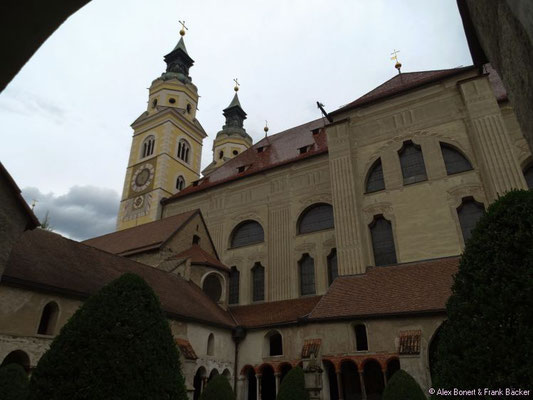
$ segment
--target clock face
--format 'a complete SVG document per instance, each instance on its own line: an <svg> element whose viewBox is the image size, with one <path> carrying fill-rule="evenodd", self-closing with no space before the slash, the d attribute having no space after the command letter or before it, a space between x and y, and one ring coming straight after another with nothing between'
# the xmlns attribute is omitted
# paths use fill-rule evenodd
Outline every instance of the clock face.
<svg viewBox="0 0 533 400"><path fill-rule="evenodd" d="M146 163L135 170L135 171L132 177L131 185L132 189L136 192L140 192L145 190L151 183L153 179L155 170L152 164Z"/></svg>

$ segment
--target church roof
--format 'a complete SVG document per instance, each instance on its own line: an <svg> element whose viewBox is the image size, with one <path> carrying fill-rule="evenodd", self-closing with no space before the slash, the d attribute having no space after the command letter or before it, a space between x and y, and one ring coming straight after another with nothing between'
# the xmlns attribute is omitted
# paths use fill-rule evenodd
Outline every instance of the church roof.
<svg viewBox="0 0 533 400"><path fill-rule="evenodd" d="M191 258L191 263L194 264L207 265L226 272L230 272L230 269L215 257L203 249L197 244L193 244L190 248L174 256L170 257L170 259L178 259Z"/></svg>
<svg viewBox="0 0 533 400"><path fill-rule="evenodd" d="M339 276L309 315L309 321L361 317L384 316L432 312L444 312L447 300L451 294L451 288L453 281L453 275L457 272L460 258L456 256L432 260L407 263L384 267L369 267L364 275Z"/></svg>
<svg viewBox="0 0 533 400"><path fill-rule="evenodd" d="M321 129L324 125L323 119L318 119L265 138L261 140L253 146L227 162L203 178L162 202L165 203L203 190L212 187L284 165L321 154L327 153L326 133ZM306 148L305 152L300 152L301 148Z"/></svg>
<svg viewBox="0 0 533 400"><path fill-rule="evenodd" d="M129 259L111 254L63 237L57 234L40 229L26 231L15 245L10 255L5 272L2 278L2 283L50 291L74 297L86 298L113 280L128 272L136 274L143 278L159 297L163 309L169 317L201 322L213 325L230 328L236 325L230 315L207 297L198 286L172 273L163 271L134 261Z"/></svg>
<svg viewBox="0 0 533 400"><path fill-rule="evenodd" d="M125 256L149 250L158 249L196 214L200 213L199 209L191 211L158 220L148 223L104 235L83 241L84 244L115 254Z"/></svg>

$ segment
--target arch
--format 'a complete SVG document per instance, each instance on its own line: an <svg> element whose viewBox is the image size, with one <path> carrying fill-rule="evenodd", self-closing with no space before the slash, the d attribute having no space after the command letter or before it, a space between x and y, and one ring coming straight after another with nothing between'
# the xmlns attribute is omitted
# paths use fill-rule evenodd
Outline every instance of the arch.
<svg viewBox="0 0 533 400"><path fill-rule="evenodd" d="M301 296L316 294L315 281L314 260L308 253L304 253L298 263L298 267L300 291Z"/></svg>
<svg viewBox="0 0 533 400"><path fill-rule="evenodd" d="M183 161L187 163L189 163L190 144L189 143L186 139L182 138L178 141L178 146L177 157Z"/></svg>
<svg viewBox="0 0 533 400"><path fill-rule="evenodd" d="M293 367L290 363L286 362L284 362L278 366L278 368L280 375L280 383L282 382L284 378L287 374Z"/></svg>
<svg viewBox="0 0 533 400"><path fill-rule="evenodd" d="M378 191L385 189L385 185L383 171L382 167L381 158L378 158L372 165L367 174L367 177L365 183L366 193L370 193Z"/></svg>
<svg viewBox="0 0 533 400"><path fill-rule="evenodd" d="M247 400L257 400L257 381L255 371L253 367L249 366L247 369L245 374L246 376L247 385L245 386L246 390L244 398Z"/></svg>
<svg viewBox="0 0 533 400"><path fill-rule="evenodd" d="M199 236L195 234L194 236L193 234L192 244L194 245L198 245L200 244L200 240L201 240L200 236Z"/></svg>
<svg viewBox="0 0 533 400"><path fill-rule="evenodd" d="M365 389L367 396L367 400L381 400L381 396L383 392L384 388L384 381L383 372L380 364L377 360L373 359L365 360L363 370Z"/></svg>
<svg viewBox="0 0 533 400"><path fill-rule="evenodd" d="M324 203L316 203L306 208L301 214L298 220L298 233L302 234L334 228L334 223L333 208L330 204Z"/></svg>
<svg viewBox="0 0 533 400"><path fill-rule="evenodd" d="M215 341L214 334L212 333L210 333L208 337L207 344L206 354L209 356L213 356L214 355Z"/></svg>
<svg viewBox="0 0 533 400"><path fill-rule="evenodd" d="M276 330L272 330L265 335L265 350L265 354L269 356L279 356L283 355L283 341L282 336L280 332Z"/></svg>
<svg viewBox="0 0 533 400"><path fill-rule="evenodd" d="M463 237L465 244L471 236L472 232L480 218L484 215L485 209L483 204L475 201L473 197L469 196L462 199L462 203L457 209L457 213Z"/></svg>
<svg viewBox="0 0 533 400"><path fill-rule="evenodd" d="M237 225L233 230L230 236L230 247L235 248L259 243L264 242L264 231L260 223L256 221L252 220L245 220Z"/></svg>
<svg viewBox="0 0 533 400"><path fill-rule="evenodd" d="M213 368L210 373L208 378L208 382L214 377L219 375L219 371L215 368Z"/></svg>
<svg viewBox="0 0 533 400"><path fill-rule="evenodd" d="M155 136L153 135L149 135L149 136L145 138L141 146L141 158L144 158L149 156L153 154L155 145Z"/></svg>
<svg viewBox="0 0 533 400"><path fill-rule="evenodd" d="M386 374L387 382L388 382L395 372L399 370L400 368L400 362L399 358L395 357L388 359L387 361Z"/></svg>
<svg viewBox="0 0 533 400"><path fill-rule="evenodd" d="M193 379L193 385L194 389L193 400L199 400L203 387L203 383L205 379L206 375L206 369L202 366L197 369L197 370Z"/></svg>
<svg viewBox="0 0 533 400"><path fill-rule="evenodd" d="M222 375L228 379L229 382L231 378L231 372L227 367L222 373Z"/></svg>
<svg viewBox="0 0 533 400"><path fill-rule="evenodd" d="M215 302L219 302L223 293L223 289L222 285L221 278L218 273L213 272L206 275L202 282L202 290L209 298Z"/></svg>
<svg viewBox="0 0 533 400"><path fill-rule="evenodd" d="M329 391L329 400L339 400L338 384L337 379L337 375L336 371L335 366L331 361L326 359L322 359L322 361L325 373L327 375L329 386L327 389L325 387L324 389Z"/></svg>
<svg viewBox="0 0 533 400"><path fill-rule="evenodd" d="M434 381L436 374L436 366L438 358L438 350L439 342L443 328L447 321L444 321L435 331L432 336L429 343L428 350L428 362L431 380Z"/></svg>
<svg viewBox="0 0 533 400"><path fill-rule="evenodd" d="M427 176L422 151L420 146L415 144L410 140L404 142L402 148L398 151L403 177L403 184L406 185L427 180Z"/></svg>
<svg viewBox="0 0 533 400"><path fill-rule="evenodd" d="M275 400L276 396L276 385L273 367L269 364L263 364L261 367L261 383L260 387L261 391L261 397L260 395L261 400Z"/></svg>
<svg viewBox="0 0 533 400"><path fill-rule="evenodd" d="M356 351L368 351L368 341L367 328L365 324L361 323L358 323L353 326L354 330L356 345Z"/></svg>
<svg viewBox="0 0 533 400"><path fill-rule="evenodd" d="M440 146L446 169L448 175L450 175L463 172L468 171L473 169L472 165L465 155L458 149L454 146L448 143L440 142Z"/></svg>
<svg viewBox="0 0 533 400"><path fill-rule="evenodd" d="M46 304L42 311L37 333L44 335L53 335L57 324L59 313L59 305L53 301Z"/></svg>
<svg viewBox="0 0 533 400"><path fill-rule="evenodd" d="M260 262L256 262L251 270L252 274L252 297L253 301L263 301L265 296L264 297L265 289L265 269Z"/></svg>
<svg viewBox="0 0 533 400"><path fill-rule="evenodd" d="M362 397L361 382L360 384L359 371L357 365L354 361L350 360L342 360L341 363L342 389L344 395L343 398L346 399L361 399Z"/></svg>
<svg viewBox="0 0 533 400"><path fill-rule="evenodd" d="M337 254L336 248L333 248L330 253L327 257L328 280L328 287L329 285L330 287L334 280L338 277L338 273Z"/></svg>
<svg viewBox="0 0 533 400"><path fill-rule="evenodd" d="M222 150L220 150L219 153L219 159L223 159L224 155L224 151Z"/></svg>
<svg viewBox="0 0 533 400"><path fill-rule="evenodd" d="M526 166L523 170L524 178L525 178L528 189L532 190L533 188L533 162L528 163Z"/></svg>
<svg viewBox="0 0 533 400"><path fill-rule="evenodd" d="M176 180L176 189L179 191L183 190L185 187L185 178L181 175L179 175Z"/></svg>
<svg viewBox="0 0 533 400"><path fill-rule="evenodd" d="M236 266L232 266L230 270L229 279L230 279L229 286L229 304L239 304L239 297L240 277L240 273Z"/></svg>
<svg viewBox="0 0 533 400"><path fill-rule="evenodd" d="M4 359L0 367L10 364L20 364L28 373L30 370L30 359L27 353L21 350L16 350L9 353Z"/></svg>
<svg viewBox="0 0 533 400"><path fill-rule="evenodd" d="M378 266L393 264L397 262L392 226L391 222L384 218L382 214L374 215L374 218L369 227L371 235L372 245L375 265Z"/></svg>

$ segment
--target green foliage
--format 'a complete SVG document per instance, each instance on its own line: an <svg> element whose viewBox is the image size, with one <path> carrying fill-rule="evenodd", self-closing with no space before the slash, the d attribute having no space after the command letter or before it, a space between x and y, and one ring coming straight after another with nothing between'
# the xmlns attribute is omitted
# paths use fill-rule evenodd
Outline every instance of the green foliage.
<svg viewBox="0 0 533 400"><path fill-rule="evenodd" d="M177 350L167 321L160 307L159 300L143 279L133 274L124 274L92 296L81 306L62 329L38 364L30 380L30 400L67 400L89 399L93 400L148 399L183 400L187 398Z"/></svg>
<svg viewBox="0 0 533 400"><path fill-rule="evenodd" d="M302 368L296 367L290 370L284 378L281 383L277 397L277 400L309 400L309 395L305 388L304 372Z"/></svg>
<svg viewBox="0 0 533 400"><path fill-rule="evenodd" d="M25 400L28 395L28 380L26 372L23 367L17 364L9 364L0 368L0 398L3 400Z"/></svg>
<svg viewBox="0 0 533 400"><path fill-rule="evenodd" d="M392 377L388 381L383 393L382 400L427 400L426 396L419 385L412 376L405 371L400 369L394 373Z"/></svg>
<svg viewBox="0 0 533 400"><path fill-rule="evenodd" d="M221 375L217 375L212 378L208 383L201 395L200 400L235 400L235 396L228 380L225 376Z"/></svg>
<svg viewBox="0 0 533 400"><path fill-rule="evenodd" d="M46 211L45 217L41 223L40 228L47 231L53 232L54 227L50 225L49 211Z"/></svg>
<svg viewBox="0 0 533 400"><path fill-rule="evenodd" d="M434 387L453 388L529 388L533 379L533 305L533 191L512 191L493 203L474 229L471 239L467 242L452 289L452 295L447 304L448 322L441 327L436 357Z"/></svg>

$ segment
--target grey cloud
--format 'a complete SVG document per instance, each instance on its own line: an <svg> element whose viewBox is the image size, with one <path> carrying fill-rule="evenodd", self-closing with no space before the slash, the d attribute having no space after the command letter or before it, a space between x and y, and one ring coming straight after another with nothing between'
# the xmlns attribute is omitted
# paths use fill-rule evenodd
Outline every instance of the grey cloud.
<svg viewBox="0 0 533 400"><path fill-rule="evenodd" d="M22 190L22 195L30 205L35 200L37 200L34 212L42 222L48 211L49 217L49 223L54 231L76 240L82 240L114 231L120 201L119 196L114 190L90 186L72 186L66 194L57 196L53 193L42 193L37 187L27 187Z"/></svg>

